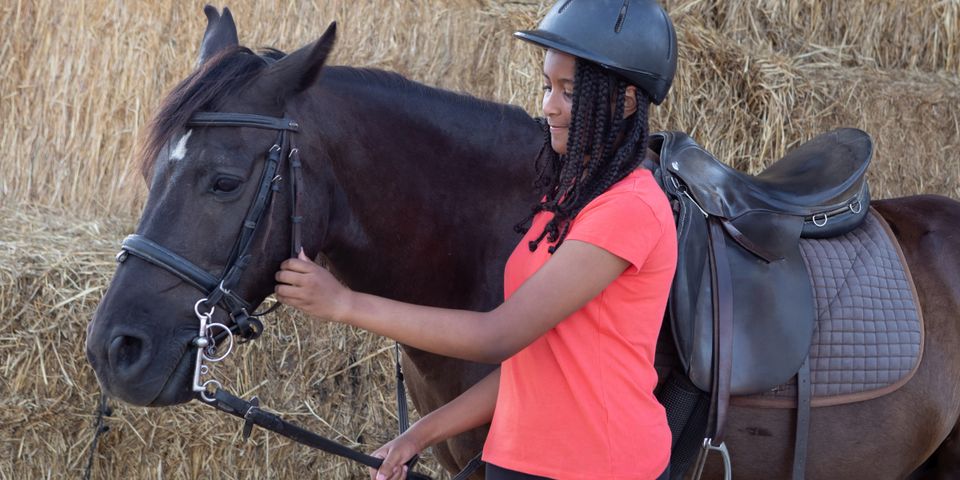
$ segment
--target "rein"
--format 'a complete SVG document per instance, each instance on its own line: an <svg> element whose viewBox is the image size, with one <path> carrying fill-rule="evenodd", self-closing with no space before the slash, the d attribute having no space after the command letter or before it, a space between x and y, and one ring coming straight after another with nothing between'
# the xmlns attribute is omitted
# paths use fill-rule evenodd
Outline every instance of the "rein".
<svg viewBox="0 0 960 480"><path fill-rule="evenodd" d="M230 394L216 379L202 380L211 371L204 362L220 362L233 351L235 335L245 342L258 338L263 333L263 324L258 318L275 310L281 304L275 303L263 312L255 312L255 306L234 291L245 269L252 261L251 248L255 234L275 193L279 191L282 178L278 173L285 158L290 179L291 217L291 256L295 258L302 248L302 219L300 208L300 194L303 184L299 149L293 146L291 136L301 128L297 122L286 117L274 117L252 114L212 112L197 112L188 121L186 127L243 127L273 130L278 132L276 141L268 151L259 186L242 224L242 229L232 248L227 264L219 278L143 235L133 234L124 239L117 261L121 263L132 255L168 271L204 293L193 307L199 323L198 336L190 343L197 349L192 388L197 399L219 410L244 419L243 438L248 438L255 424L307 446L350 459L372 468L379 468L384 460L367 455L300 427L260 408L257 396L248 401ZM401 433L407 429L406 399L397 346L398 405ZM419 457L415 455L407 464L409 471L406 477L417 480L430 480L429 476L412 471ZM217 306L224 309L233 320L230 326L212 320ZM225 339L227 347L223 354L217 350Z"/></svg>

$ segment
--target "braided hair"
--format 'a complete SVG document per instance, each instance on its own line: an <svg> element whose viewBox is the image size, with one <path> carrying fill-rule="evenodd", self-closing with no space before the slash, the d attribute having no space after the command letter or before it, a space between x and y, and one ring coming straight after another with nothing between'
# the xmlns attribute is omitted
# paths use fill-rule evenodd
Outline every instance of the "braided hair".
<svg viewBox="0 0 960 480"><path fill-rule="evenodd" d="M545 132L545 145L537 161L537 178L533 186L539 190L541 200L533 206L530 214L513 228L518 233L526 235L536 214L543 211L553 212L554 216L537 238L529 242L529 250L534 252L545 237L551 245L547 250L552 255L561 244L569 231L571 221L587 204L638 167L645 157L649 142L648 112L650 99L641 89L637 89L637 112L627 118L623 118L628 84L623 78L594 63L577 58L571 117L566 155L558 155L550 146L550 133L545 121L540 120Z"/></svg>

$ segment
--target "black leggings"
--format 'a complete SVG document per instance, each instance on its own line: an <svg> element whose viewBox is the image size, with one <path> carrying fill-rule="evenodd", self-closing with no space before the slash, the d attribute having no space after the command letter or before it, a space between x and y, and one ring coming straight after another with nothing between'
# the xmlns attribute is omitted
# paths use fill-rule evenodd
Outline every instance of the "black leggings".
<svg viewBox="0 0 960 480"><path fill-rule="evenodd" d="M488 462L486 465L485 476L486 480L549 480L548 477L537 476L511 470L500 467ZM670 469L668 465L666 470L658 477L658 480L669 480L670 476Z"/></svg>

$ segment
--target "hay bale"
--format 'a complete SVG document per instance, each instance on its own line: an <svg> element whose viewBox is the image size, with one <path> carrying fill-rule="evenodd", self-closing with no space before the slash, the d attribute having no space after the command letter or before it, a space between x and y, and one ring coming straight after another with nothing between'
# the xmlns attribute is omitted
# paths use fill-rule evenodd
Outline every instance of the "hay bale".
<svg viewBox="0 0 960 480"><path fill-rule="evenodd" d="M205 23L197 5L169 0L149 3L20 1L0 10L0 21L5 27L0 52L8 60L0 69L0 98L5 99L0 118L8 127L0 131L0 160L6 174L0 181L0 197L6 202L26 202L90 213L107 210L133 215L141 208L145 190L132 165L136 135L166 91L190 70ZM809 112L783 108L809 93L778 97L785 85L806 86L830 78L815 71L828 71L842 80L873 69L883 78L911 77L921 91L940 88L959 72L958 45L960 7L954 2L878 0L872 2L771 0L757 2L676 0L667 2L681 38L681 65L676 89L667 108L658 110L658 125L670 129L707 128L712 136L700 138L710 144L739 144L756 133L756 122L786 124ZM551 2L547 0L420 2L359 2L331 1L276 6L245 0L232 4L243 43L252 46L274 46L290 51L314 39L331 20L339 20L341 27L334 63L391 69L426 83L523 106L532 113L538 112L539 50L511 39L512 30L533 26ZM750 155L783 152L777 138L785 145L812 134L774 125L761 133L764 145L774 149L730 148L733 161ZM905 120L923 133L955 134L956 126L945 132L942 124L925 121L921 110L918 118ZM864 105L882 104L889 89L862 91ZM851 110L834 118L856 117L851 105L834 96L832 111ZM943 147L930 162L950 164L954 160ZM858 125L873 134L884 128L868 119ZM956 109L955 97L947 95L939 108ZM892 196L919 192L900 188L881 193ZM946 146L943 136L924 140L930 145ZM952 193L955 189L938 185L930 193ZM733 96L725 105L711 95ZM690 127L696 117L710 124ZM704 103L716 102L717 109L705 109Z"/></svg>
<svg viewBox="0 0 960 480"><path fill-rule="evenodd" d="M882 0L860 1L838 0L816 1L794 0L726 0L696 1L683 0L668 2L675 16L691 15L703 19L715 29L743 42L768 43L775 49L791 56L801 55L819 57L839 66L870 66L888 69L906 69L931 72L940 71L957 74L960 70L960 5L956 2Z"/></svg>
<svg viewBox="0 0 960 480"><path fill-rule="evenodd" d="M841 126L858 127L870 133L876 142L874 161L869 173L874 198L896 197L920 193L935 193L957 197L960 193L960 156L955 155L960 143L960 77L942 72L927 73L907 70L888 70L875 67L845 67L803 55L792 56L776 50L768 44L744 43L707 27L690 17L684 17L684 24L678 26L681 58L673 94L662 107L654 110L653 124L660 128L688 132L719 158L742 170L757 173L792 147L822 132Z"/></svg>

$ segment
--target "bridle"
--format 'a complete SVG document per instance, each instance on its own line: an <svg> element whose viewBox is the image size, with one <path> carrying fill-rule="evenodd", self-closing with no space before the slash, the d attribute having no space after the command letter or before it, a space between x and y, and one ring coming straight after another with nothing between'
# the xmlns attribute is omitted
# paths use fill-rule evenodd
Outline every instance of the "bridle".
<svg viewBox="0 0 960 480"><path fill-rule="evenodd" d="M253 239L275 192L279 191L282 177L277 174L284 152L290 152L286 155L291 180L292 230L291 252L295 256L301 246L301 228L302 218L299 214L299 193L302 183L301 163L299 157L299 150L291 145L289 132L297 132L300 124L290 119L238 113L200 112L193 115L187 123L186 127L247 127L278 130L278 138L268 152L264 169L252 203L243 221L241 231L233 246L225 268L219 278L142 235L134 234L124 239L117 261L122 262L131 254L172 273L204 293L203 303L208 307L222 306L229 314L235 323L228 330L246 340L256 339L262 333L263 325L257 318L274 310L277 305L259 313L252 313L251 303L233 292L244 270L252 261L251 247Z"/></svg>
<svg viewBox="0 0 960 480"><path fill-rule="evenodd" d="M199 325L198 336L193 339L192 346L197 349L192 388L197 399L219 410L244 419L243 438L248 438L255 424L308 446L351 459L372 468L379 468L383 460L357 451L285 421L276 415L261 409L257 396L248 401L228 393L216 379L202 380L211 371L203 362L220 362L232 352L236 335L244 342L258 338L263 333L263 324L258 318L275 310L280 304L276 303L262 312L255 312L254 306L234 291L244 271L252 260L251 245L265 214L281 184L281 163L286 160L290 184L291 256L295 258L302 248L302 217L300 211L300 193L302 189L302 166L298 150L291 138L300 128L299 123L289 118L240 113L197 112L187 122L186 127L246 127L278 131L277 139L268 151L260 182L222 274L216 277L195 264L142 235L130 235L124 239L117 261L122 263L130 254L170 272L205 294L193 306ZM408 428L406 398L397 344L397 360L396 365L398 413L401 433ZM466 479L482 465L478 454L454 479ZM214 310L218 306L224 309L233 320L230 326L213 321ZM409 469L407 478L415 480L430 480L429 476L412 471L419 457L415 456L406 464ZM219 354L217 345L228 339L226 351Z"/></svg>
<svg viewBox="0 0 960 480"><path fill-rule="evenodd" d="M292 145L291 135L299 130L299 124L290 118L239 113L197 112L188 121L185 127L244 127L274 130L278 132L276 141L268 151L259 184L220 278L214 276L202 268L142 235L134 234L123 240L121 252L117 256L118 262L123 262L130 254L171 272L205 294L195 303L194 310L200 324L199 332L192 345L198 348L192 388L204 401L210 402L214 400L212 389L220 389L221 384L215 380L201 381L201 376L210 373L203 361L217 362L222 360L232 351L235 335L248 342L262 335L263 324L258 318L275 310L279 302L262 312L255 312L252 304L234 291L247 266L252 262L253 255L250 250L255 236L275 193L279 191L282 178L278 173L282 161L286 160L290 178L291 220L291 255L296 256L302 246L302 235L299 194L302 189L302 176L299 149ZM230 326L212 321L216 306L223 308L233 320ZM228 339L226 352L217 356L218 342Z"/></svg>

